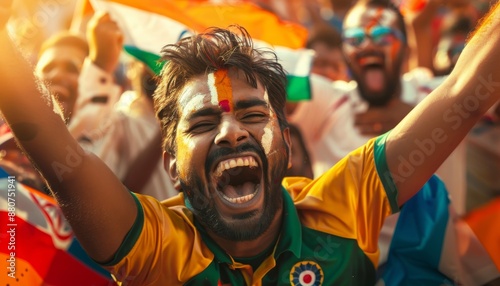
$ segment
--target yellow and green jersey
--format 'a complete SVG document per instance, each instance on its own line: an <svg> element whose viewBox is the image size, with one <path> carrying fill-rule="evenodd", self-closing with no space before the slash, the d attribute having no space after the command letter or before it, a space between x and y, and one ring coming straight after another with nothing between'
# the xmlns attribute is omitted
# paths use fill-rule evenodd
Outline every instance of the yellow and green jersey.
<svg viewBox="0 0 500 286"><path fill-rule="evenodd" d="M302 178L285 178L283 182L284 205L283 210L283 223L280 236L267 258L254 270L251 265L236 261L212 240L197 222L185 204L185 199L182 194L166 201L160 202L148 196L134 194L139 210L136 221L112 261L105 265L122 285L333 285L374 285L379 251L377 245L379 233L385 217L398 210L397 201L397 192L387 167L385 156L385 136L380 136L354 151L317 180Z"/></svg>

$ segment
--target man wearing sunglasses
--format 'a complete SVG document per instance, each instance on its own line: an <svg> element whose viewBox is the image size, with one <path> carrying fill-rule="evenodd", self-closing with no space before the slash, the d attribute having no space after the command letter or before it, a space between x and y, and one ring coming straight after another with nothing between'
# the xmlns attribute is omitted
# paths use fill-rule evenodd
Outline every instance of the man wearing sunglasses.
<svg viewBox="0 0 500 286"><path fill-rule="evenodd" d="M404 30L399 28L397 22L396 14L388 9L372 9L365 12L355 9L347 19L346 26L343 31L343 51L353 76L357 83L360 94L371 106L384 106L401 91L401 84L399 79L406 49L406 38Z"/></svg>

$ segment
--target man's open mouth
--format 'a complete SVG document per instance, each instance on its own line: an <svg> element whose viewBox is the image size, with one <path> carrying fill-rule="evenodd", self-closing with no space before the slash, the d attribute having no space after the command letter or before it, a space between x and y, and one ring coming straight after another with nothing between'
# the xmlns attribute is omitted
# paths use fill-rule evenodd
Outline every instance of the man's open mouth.
<svg viewBox="0 0 500 286"><path fill-rule="evenodd" d="M375 90L376 91L380 90L384 88L385 76L384 61L383 57L376 56L372 55L373 56L366 56L359 58L359 64L361 68L362 75L362 79L367 87L371 90Z"/></svg>
<svg viewBox="0 0 500 286"><path fill-rule="evenodd" d="M231 158L220 162L216 165L212 175L212 178L215 183L215 188L220 197L225 201L234 204L244 204L252 200L259 191L262 177L262 168L256 159L252 156L245 156L241 157Z"/></svg>
<svg viewBox="0 0 500 286"><path fill-rule="evenodd" d="M384 66L384 59L383 57L372 55L374 56L364 56L359 58L358 61L359 65L363 68L365 69L368 68L383 68Z"/></svg>

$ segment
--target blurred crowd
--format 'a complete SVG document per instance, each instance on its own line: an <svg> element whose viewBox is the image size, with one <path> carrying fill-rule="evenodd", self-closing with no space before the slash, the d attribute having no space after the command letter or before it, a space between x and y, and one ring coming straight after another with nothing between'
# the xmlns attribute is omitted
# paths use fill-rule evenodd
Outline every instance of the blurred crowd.
<svg viewBox="0 0 500 286"><path fill-rule="evenodd" d="M346 155L372 138L389 131L419 102L443 81L453 68L475 25L496 1L476 0L394 0L393 5L404 17L387 22L363 23L363 18L356 18L356 12L348 13L357 0L249 0L280 18L303 26L309 31L305 47L314 51L310 79L312 98L305 101L289 102L287 108L293 142L293 163L288 175L317 178ZM164 168L160 129L154 113L152 96L156 87L155 72L144 63L123 51L125 32L109 14L99 12L93 13L87 0L23 0L15 2L14 16L9 23L9 30L32 64L39 79L47 83L47 87L59 102L69 130L85 149L98 155L130 190L163 200L182 192L176 181L171 181ZM499 205L500 193L500 105L497 104L477 125L437 172L445 183L458 218L469 222L482 242L492 237L483 227L499 217L500 207L491 212L491 205ZM0 123L0 167L10 174L14 174L25 184L46 194L50 192L43 179L15 143L7 125ZM500 245L487 248L500 270ZM54 166L60 173L71 172L67 165ZM461 117L449 117L450 122L460 124ZM424 154L428 147L423 139L421 144ZM196 4L199 0L178 0Z"/></svg>

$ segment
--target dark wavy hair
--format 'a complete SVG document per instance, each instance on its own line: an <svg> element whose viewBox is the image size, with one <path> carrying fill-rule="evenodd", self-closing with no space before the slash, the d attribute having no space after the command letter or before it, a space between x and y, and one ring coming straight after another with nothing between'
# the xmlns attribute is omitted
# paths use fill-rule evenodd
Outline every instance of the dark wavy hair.
<svg viewBox="0 0 500 286"><path fill-rule="evenodd" d="M247 83L257 89L257 81L261 83L268 92L270 104L275 111L282 131L287 125L284 110L286 99L286 75L282 67L277 60L276 54L270 50L263 50L254 48L253 43L248 32L244 28L237 26L230 26L229 29L215 28L209 28L206 32L182 39L178 43L165 46L162 50L162 58L166 63L161 73L159 85L154 94L154 103L156 115L160 121L162 131L163 149L174 156L176 152L175 137L180 114L179 109L183 107L178 104L179 95L187 83L194 77L212 72L221 69L236 68L245 74Z"/></svg>

